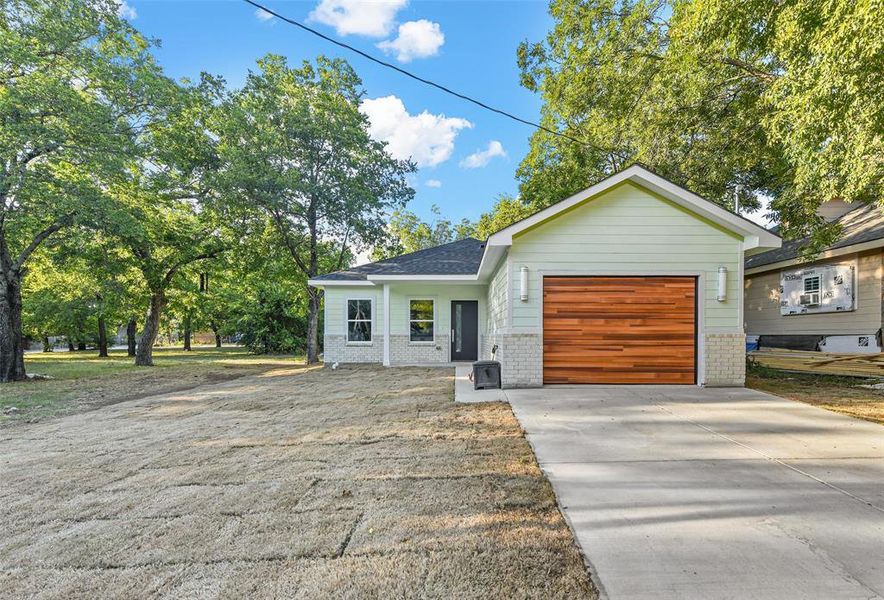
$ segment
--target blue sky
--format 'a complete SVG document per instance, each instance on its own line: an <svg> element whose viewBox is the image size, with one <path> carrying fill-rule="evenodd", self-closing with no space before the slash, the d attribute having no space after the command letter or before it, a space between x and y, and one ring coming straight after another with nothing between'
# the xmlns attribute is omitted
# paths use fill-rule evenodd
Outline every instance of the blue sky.
<svg viewBox="0 0 884 600"><path fill-rule="evenodd" d="M170 77L196 77L202 71L224 76L232 88L240 85L257 58L271 51L286 56L293 64L322 54L346 58L361 76L367 96L363 107L373 122L373 135L388 140L394 153L414 156L421 165L413 184L418 195L408 208L429 220L431 205L437 204L447 218L476 218L490 207L498 193L516 193L515 170L527 150L532 129L401 76L278 20L258 18L255 8L241 1L172 0L127 0L124 12L141 32L162 42L156 54ZM552 24L544 1L414 1L359 2L351 0L267 1L268 8L305 23L374 55L381 56L427 78L528 119L538 119L540 100L519 85L515 53L520 40L540 41Z"/></svg>

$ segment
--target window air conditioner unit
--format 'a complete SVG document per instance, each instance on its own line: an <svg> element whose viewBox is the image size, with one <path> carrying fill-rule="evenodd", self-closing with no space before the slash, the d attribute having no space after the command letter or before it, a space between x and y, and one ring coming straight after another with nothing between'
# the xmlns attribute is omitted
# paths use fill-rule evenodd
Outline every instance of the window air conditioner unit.
<svg viewBox="0 0 884 600"><path fill-rule="evenodd" d="M799 304L803 306L816 306L820 304L820 292L813 293L801 294L799 298Z"/></svg>

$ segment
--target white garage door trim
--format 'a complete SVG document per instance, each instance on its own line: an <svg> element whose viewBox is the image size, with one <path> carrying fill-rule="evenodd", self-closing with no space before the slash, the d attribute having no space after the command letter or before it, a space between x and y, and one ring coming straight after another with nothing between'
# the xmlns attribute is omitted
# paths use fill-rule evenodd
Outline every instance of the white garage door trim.
<svg viewBox="0 0 884 600"><path fill-rule="evenodd" d="M705 386L705 273L701 271L659 270L648 269L632 270L609 270L597 269L595 270L538 270L537 289L533 290L539 299L538 306L538 317L541 348L543 347L543 315L544 311L543 288L544 277L564 276L585 277L601 276L610 277L696 277L696 341L697 355L696 359L697 371L696 378L697 386Z"/></svg>

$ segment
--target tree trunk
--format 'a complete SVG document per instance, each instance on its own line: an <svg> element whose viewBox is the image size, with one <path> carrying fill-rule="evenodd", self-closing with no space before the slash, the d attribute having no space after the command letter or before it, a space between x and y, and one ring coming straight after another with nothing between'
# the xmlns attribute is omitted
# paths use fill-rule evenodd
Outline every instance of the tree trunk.
<svg viewBox="0 0 884 600"><path fill-rule="evenodd" d="M21 290L21 273L0 267L0 313L0 382L18 381L26 379L26 374L23 355L24 349L21 316L22 309Z"/></svg>
<svg viewBox="0 0 884 600"><path fill-rule="evenodd" d="M53 351L53 347L50 343L48 336L43 336L42 340L43 346L43 351L44 353L48 353Z"/></svg>
<svg viewBox="0 0 884 600"><path fill-rule="evenodd" d="M320 307L321 293L318 289L309 286L308 291L308 316L307 339L307 364L314 364L318 362L318 324Z"/></svg>
<svg viewBox="0 0 884 600"><path fill-rule="evenodd" d="M136 353L136 347L137 325L136 320L133 316L128 322L127 327L127 334L128 356L131 357L135 357Z"/></svg>
<svg viewBox="0 0 884 600"><path fill-rule="evenodd" d="M69 339L68 342L68 351L70 352L74 352L76 349L74 344L72 340Z"/></svg>
<svg viewBox="0 0 884 600"><path fill-rule="evenodd" d="M189 313L185 316L184 323L184 335L183 350L188 351L192 350L191 344L192 336L192 320Z"/></svg>
<svg viewBox="0 0 884 600"><path fill-rule="evenodd" d="M87 343L82 341L77 343L77 350L80 351L85 351L87 348Z"/></svg>
<svg viewBox="0 0 884 600"><path fill-rule="evenodd" d="M215 348L222 348L222 342L221 337L219 334L219 328L214 322L210 323L210 328L214 334L215 342Z"/></svg>
<svg viewBox="0 0 884 600"><path fill-rule="evenodd" d="M108 357L108 346L106 322L105 318L102 314L98 319L98 343L99 357L104 358Z"/></svg>
<svg viewBox="0 0 884 600"><path fill-rule="evenodd" d="M136 366L153 366L153 348L159 333L160 317L165 304L165 295L164 290L154 292L151 296L150 305L146 317L144 328L136 350L135 363Z"/></svg>

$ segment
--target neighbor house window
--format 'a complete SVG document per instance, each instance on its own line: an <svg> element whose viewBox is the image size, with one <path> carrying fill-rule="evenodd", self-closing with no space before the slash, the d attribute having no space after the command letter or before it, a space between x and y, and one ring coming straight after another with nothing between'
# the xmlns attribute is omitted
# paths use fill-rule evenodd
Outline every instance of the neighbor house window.
<svg viewBox="0 0 884 600"><path fill-rule="evenodd" d="M820 292L821 282L821 277L817 275L818 276L808 277L803 280L804 290L804 294L816 293Z"/></svg>
<svg viewBox="0 0 884 600"><path fill-rule="evenodd" d="M372 301L369 299L349 299L347 302L347 342L371 342L372 338Z"/></svg>
<svg viewBox="0 0 884 600"><path fill-rule="evenodd" d="M410 300L410 342L434 342L434 301L430 299L423 300Z"/></svg>

